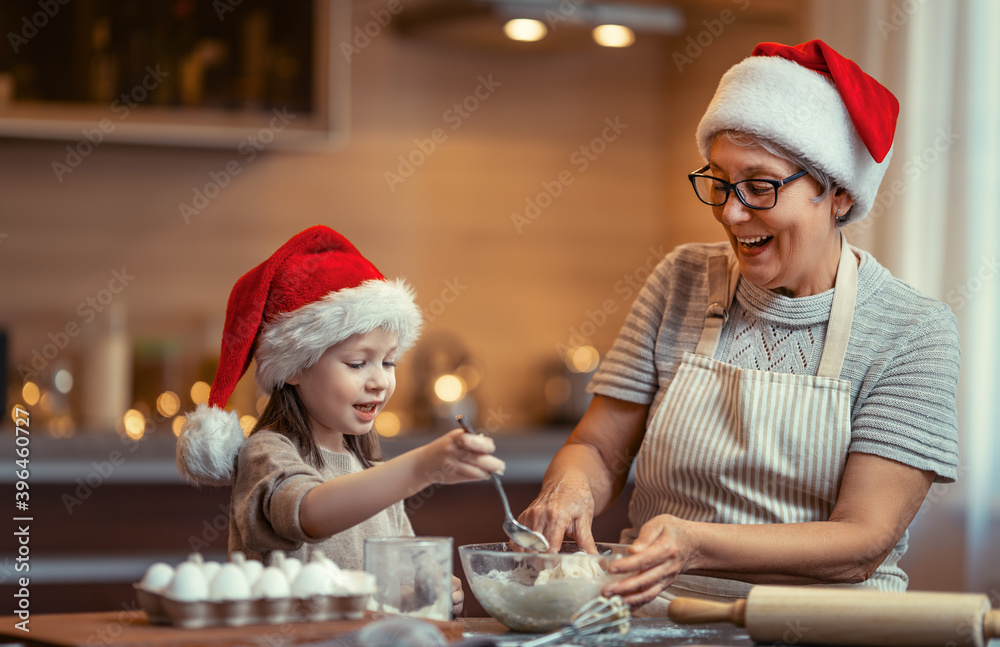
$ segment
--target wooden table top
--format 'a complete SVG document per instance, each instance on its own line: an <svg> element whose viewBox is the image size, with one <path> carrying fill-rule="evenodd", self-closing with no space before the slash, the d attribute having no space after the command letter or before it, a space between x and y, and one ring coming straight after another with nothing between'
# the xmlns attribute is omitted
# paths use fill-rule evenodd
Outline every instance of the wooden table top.
<svg viewBox="0 0 1000 647"><path fill-rule="evenodd" d="M20 620L15 616L0 617L0 636L27 644L61 647L183 647L256 645L270 647L316 643L356 631L383 616L366 612L365 619L259 625L248 625L240 627L215 627L191 629L149 624L145 612L138 610L110 612L31 615L28 627L31 632L25 633L14 626ZM449 641L461 639L465 627L459 622L430 621L438 627Z"/></svg>
<svg viewBox="0 0 1000 647"><path fill-rule="evenodd" d="M30 632L26 633L15 628L20 619L13 615L0 618L0 639L42 647L187 647L230 646L273 647L321 643L357 631L384 616L367 612L365 619L336 621L190 629L148 624L145 612L137 610L111 612L31 615L29 624ZM612 634L588 637L586 641L572 644L630 646L720 645L734 647L750 647L753 643L744 629L722 624L679 626L666 619L633 618L631 631L627 635ZM450 643L475 637L492 638L502 645L517 645L539 635L513 632L492 618L460 618L449 622L429 621L440 629Z"/></svg>

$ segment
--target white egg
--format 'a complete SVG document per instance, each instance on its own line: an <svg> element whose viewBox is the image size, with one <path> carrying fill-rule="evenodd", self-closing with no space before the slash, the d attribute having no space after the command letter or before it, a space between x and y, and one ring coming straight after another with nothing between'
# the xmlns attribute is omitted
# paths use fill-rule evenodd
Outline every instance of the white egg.
<svg viewBox="0 0 1000 647"><path fill-rule="evenodd" d="M357 595L374 594L376 587L376 580L375 575L363 571L355 570L341 570L337 576L331 579L331 592L335 595L345 595L350 596Z"/></svg>
<svg viewBox="0 0 1000 647"><path fill-rule="evenodd" d="M214 601L231 600L242 600L250 598L250 587L247 581L242 568L238 565L233 563L227 563L220 568L210 585L209 598Z"/></svg>
<svg viewBox="0 0 1000 647"><path fill-rule="evenodd" d="M243 571L248 583L252 586L258 580L264 569L264 564L258 560L246 560L243 565Z"/></svg>
<svg viewBox="0 0 1000 647"><path fill-rule="evenodd" d="M252 587L252 596L256 599L266 598L271 599L289 597L291 594L291 588L288 580L283 570L274 566L264 568Z"/></svg>
<svg viewBox="0 0 1000 647"><path fill-rule="evenodd" d="M208 584L200 566L194 562L184 562L177 569L166 591L166 595L175 600L183 602L191 602L204 600L208 598Z"/></svg>
<svg viewBox="0 0 1000 647"><path fill-rule="evenodd" d="M222 566L223 565L216 561L207 561L202 564L201 568L206 581L211 582L217 575Z"/></svg>
<svg viewBox="0 0 1000 647"><path fill-rule="evenodd" d="M264 567L263 563L257 560L248 560L242 551L234 551L230 556L230 562L235 564L242 569L249 585L252 587L256 581Z"/></svg>
<svg viewBox="0 0 1000 647"><path fill-rule="evenodd" d="M141 586L151 592L159 593L166 589L169 585L174 575L174 568L169 565L162 562L158 562L151 565L146 571L144 576L141 581Z"/></svg>
<svg viewBox="0 0 1000 647"><path fill-rule="evenodd" d="M339 575L341 571L340 567L335 562L319 552L314 552L311 558L312 561L320 563L331 577L335 577Z"/></svg>
<svg viewBox="0 0 1000 647"><path fill-rule="evenodd" d="M302 561L297 558L290 557L285 559L282 567L289 581L294 582L303 567Z"/></svg>
<svg viewBox="0 0 1000 647"><path fill-rule="evenodd" d="M292 587L292 593L294 597L302 598L329 593L329 576L324 564L317 561L311 561L303 566L293 582Z"/></svg>
<svg viewBox="0 0 1000 647"><path fill-rule="evenodd" d="M294 583L302 566L301 560L292 557L288 557L284 551L278 550L270 552L270 565L279 568L284 572L289 583Z"/></svg>

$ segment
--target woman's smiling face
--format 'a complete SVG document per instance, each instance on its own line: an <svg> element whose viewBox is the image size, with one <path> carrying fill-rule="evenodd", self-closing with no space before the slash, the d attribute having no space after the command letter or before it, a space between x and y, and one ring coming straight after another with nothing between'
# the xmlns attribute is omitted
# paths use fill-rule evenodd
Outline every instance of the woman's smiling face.
<svg viewBox="0 0 1000 647"><path fill-rule="evenodd" d="M838 207L844 215L852 203L846 193L831 191L825 199L815 202L822 189L815 179L808 175L779 188L776 206L767 210L748 209L732 192L724 206L712 207L714 216L723 226L738 259L742 276L760 287L795 297L817 294L833 288L840 254L839 234L835 224L835 213ZM707 174L733 183L750 179L780 180L803 170L756 145L744 146L735 143L721 133L713 141Z"/></svg>

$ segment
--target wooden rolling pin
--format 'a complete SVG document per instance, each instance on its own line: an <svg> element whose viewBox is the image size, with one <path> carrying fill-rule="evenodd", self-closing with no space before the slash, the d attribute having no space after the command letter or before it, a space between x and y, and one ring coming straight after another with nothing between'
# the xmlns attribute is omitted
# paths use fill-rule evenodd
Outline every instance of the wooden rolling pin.
<svg viewBox="0 0 1000 647"><path fill-rule="evenodd" d="M761 643L867 645L921 647L982 647L992 638L1000 638L1000 610L991 610L988 598L983 595L921 592L895 593L840 588L757 586L752 588L747 598L731 603L713 602L690 598L678 598L670 602L667 614L676 623L730 622L746 628L751 639Z"/></svg>

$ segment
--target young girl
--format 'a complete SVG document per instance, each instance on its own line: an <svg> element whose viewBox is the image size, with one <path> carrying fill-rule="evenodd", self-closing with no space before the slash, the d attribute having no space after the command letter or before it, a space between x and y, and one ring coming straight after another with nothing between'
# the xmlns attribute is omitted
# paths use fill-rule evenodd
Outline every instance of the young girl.
<svg viewBox="0 0 1000 647"><path fill-rule="evenodd" d="M402 280L388 281L347 239L327 227L317 226L301 232L238 281L230 293L219 365L208 401L189 414L177 445L177 466L184 477L197 484L232 485L229 549L266 562L274 549L304 560L317 547L344 569L363 569L363 544L365 537L414 535L401 501L432 484L478 480L504 468L490 439L456 429L430 443L382 463L379 440L370 432L375 418L395 391L395 361L415 342L422 321L411 290ZM253 358L257 361L256 378L260 389L271 396L256 426L245 440L236 413L222 410ZM453 578L453 606L458 614L464 598L460 581Z"/></svg>

